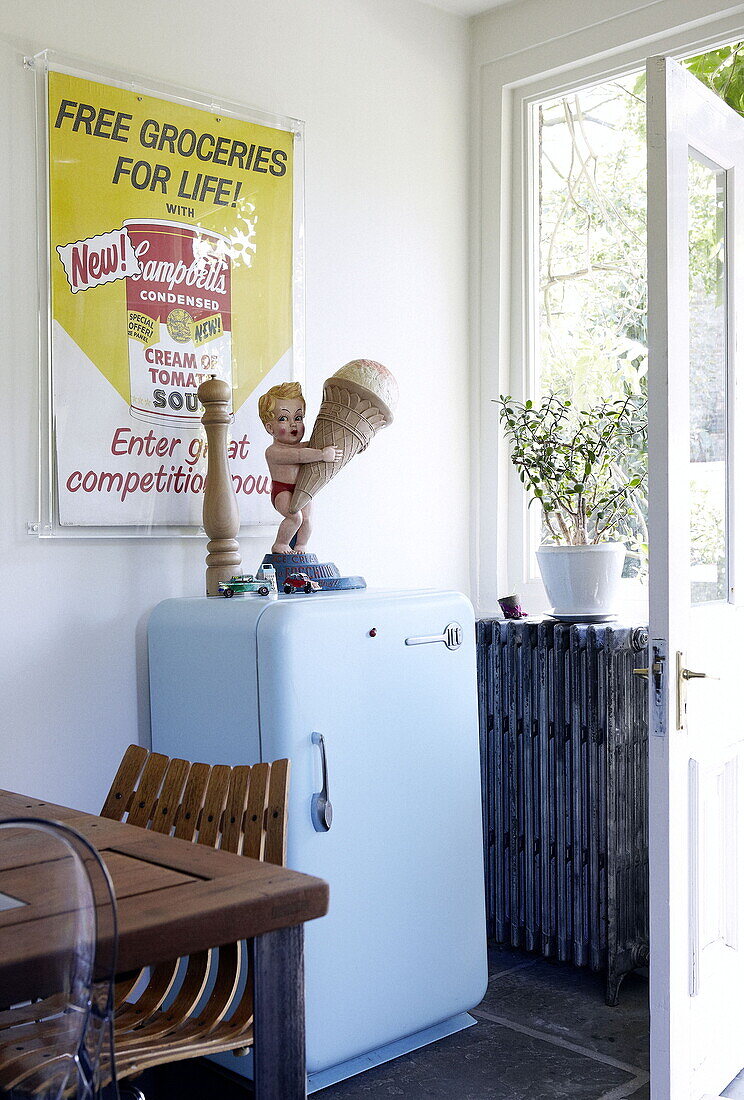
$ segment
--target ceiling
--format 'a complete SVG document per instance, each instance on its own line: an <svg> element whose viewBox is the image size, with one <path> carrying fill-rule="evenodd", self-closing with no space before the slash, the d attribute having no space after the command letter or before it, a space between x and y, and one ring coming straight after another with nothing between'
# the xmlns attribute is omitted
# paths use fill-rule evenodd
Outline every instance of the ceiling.
<svg viewBox="0 0 744 1100"><path fill-rule="evenodd" d="M464 16L472 16L505 4L511 2L511 0L422 0L426 3L444 10Z"/></svg>

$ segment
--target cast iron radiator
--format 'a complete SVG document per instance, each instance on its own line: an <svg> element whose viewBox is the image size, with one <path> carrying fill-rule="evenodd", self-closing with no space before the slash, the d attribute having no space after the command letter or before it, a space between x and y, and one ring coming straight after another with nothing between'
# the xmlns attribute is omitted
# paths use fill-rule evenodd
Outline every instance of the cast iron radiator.
<svg viewBox="0 0 744 1100"><path fill-rule="evenodd" d="M477 624L477 640L488 933L495 940L558 960L607 972L606 1003L617 1004L620 983L627 972L648 962L648 904L647 685L632 669L647 666L647 629L534 621L481 620Z"/></svg>

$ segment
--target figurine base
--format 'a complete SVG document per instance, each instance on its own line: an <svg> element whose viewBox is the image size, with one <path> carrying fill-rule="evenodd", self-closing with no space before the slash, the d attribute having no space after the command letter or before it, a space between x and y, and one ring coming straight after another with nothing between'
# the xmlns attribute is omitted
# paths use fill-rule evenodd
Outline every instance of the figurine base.
<svg viewBox="0 0 744 1100"><path fill-rule="evenodd" d="M280 592L288 574L294 572L306 573L309 579L318 583L323 591L341 591L366 588L366 582L362 576L342 577L336 565L332 562L320 563L315 554L299 553L290 554L266 554L261 565L272 565L276 573L277 586Z"/></svg>

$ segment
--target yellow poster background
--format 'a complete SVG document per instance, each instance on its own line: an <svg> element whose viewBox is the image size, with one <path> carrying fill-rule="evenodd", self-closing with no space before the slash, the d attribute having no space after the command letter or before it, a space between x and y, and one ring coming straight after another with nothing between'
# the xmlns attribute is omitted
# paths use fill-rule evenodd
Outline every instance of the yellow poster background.
<svg viewBox="0 0 744 1100"><path fill-rule="evenodd" d="M49 73L49 124L50 252L52 315L128 403L130 391L125 278L72 293L56 248L120 228L127 219L161 218L214 231L228 237L234 247L232 263L232 318L233 408L236 412L292 344L293 194L293 135L289 131L244 121L55 71ZM283 151L287 170L281 175L217 163L171 151L168 142L160 150L141 145L142 125L150 119L145 135L162 134L163 125L226 139L225 149L234 141ZM237 200L224 205L183 197L177 191L184 171L194 184L198 172L241 184ZM135 188L130 174L113 183L120 156L143 162L169 171L165 195L162 186ZM63 100L69 101L61 125L55 126ZM71 104L83 104L93 109L80 115ZM116 128L118 114L132 116ZM222 197L235 195L234 186L224 189ZM168 203L194 214L168 210ZM148 169L142 168L138 179L145 179Z"/></svg>

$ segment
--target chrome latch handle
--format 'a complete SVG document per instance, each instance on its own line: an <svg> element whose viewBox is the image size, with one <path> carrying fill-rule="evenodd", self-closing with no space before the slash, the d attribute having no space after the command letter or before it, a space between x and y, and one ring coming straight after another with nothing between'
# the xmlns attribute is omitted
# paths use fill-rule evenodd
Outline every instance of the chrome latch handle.
<svg viewBox="0 0 744 1100"><path fill-rule="evenodd" d="M460 624L456 622L451 622L445 628L444 633L437 635L418 636L406 637L405 644L409 646L441 642L445 644L448 649L455 650L461 646L463 637L462 628Z"/></svg>
<svg viewBox="0 0 744 1100"><path fill-rule="evenodd" d="M317 832L325 832L331 828L333 817L333 810L328 791L328 774L325 744L323 735L314 731L311 736L312 743L320 748L322 775L322 788L320 792L312 794L311 805L311 817L313 826Z"/></svg>

